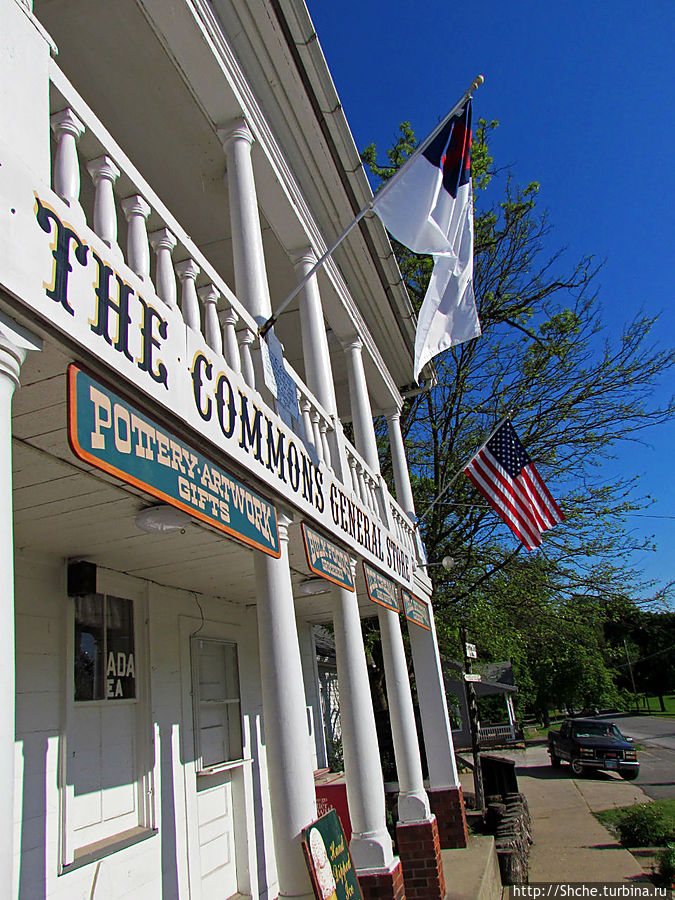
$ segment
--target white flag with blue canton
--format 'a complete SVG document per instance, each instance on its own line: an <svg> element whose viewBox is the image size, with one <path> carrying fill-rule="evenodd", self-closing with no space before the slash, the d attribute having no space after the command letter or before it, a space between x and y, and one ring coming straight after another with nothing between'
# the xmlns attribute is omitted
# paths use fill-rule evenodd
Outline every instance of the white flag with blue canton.
<svg viewBox="0 0 675 900"><path fill-rule="evenodd" d="M419 314L415 346L414 378L416 382L423 366L440 351L481 335L473 291L473 204L471 180L471 100L460 112L450 116L436 136L400 170L380 200L376 198L373 208L391 235L414 252L434 254L434 270Z"/></svg>

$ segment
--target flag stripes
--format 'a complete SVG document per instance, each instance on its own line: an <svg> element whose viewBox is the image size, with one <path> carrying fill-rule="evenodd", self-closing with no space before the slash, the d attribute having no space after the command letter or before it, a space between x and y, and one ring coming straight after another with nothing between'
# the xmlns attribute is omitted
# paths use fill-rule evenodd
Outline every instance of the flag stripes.
<svg viewBox="0 0 675 900"><path fill-rule="evenodd" d="M520 442L511 423L506 420L467 465L464 472L491 506L530 551L541 545L541 534L554 525L564 521L564 516Z"/></svg>

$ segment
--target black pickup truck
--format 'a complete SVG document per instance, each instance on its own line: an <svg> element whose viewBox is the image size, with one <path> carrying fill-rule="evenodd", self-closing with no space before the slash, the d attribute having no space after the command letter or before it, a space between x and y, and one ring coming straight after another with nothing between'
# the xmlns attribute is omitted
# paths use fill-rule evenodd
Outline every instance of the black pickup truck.
<svg viewBox="0 0 675 900"><path fill-rule="evenodd" d="M559 767L563 760L569 762L575 775L581 775L585 770L596 769L616 771L626 780L634 780L639 772L639 764L636 750L613 723L592 719L571 719L563 722L560 731L550 731L548 735L548 750L552 766Z"/></svg>

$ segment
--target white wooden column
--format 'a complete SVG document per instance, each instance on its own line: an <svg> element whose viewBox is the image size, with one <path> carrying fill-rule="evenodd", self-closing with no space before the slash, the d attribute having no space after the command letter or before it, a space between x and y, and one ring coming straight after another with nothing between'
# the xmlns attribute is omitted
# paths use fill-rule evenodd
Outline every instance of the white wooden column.
<svg viewBox="0 0 675 900"><path fill-rule="evenodd" d="M41 349L41 342L0 313L0 695L2 699L0 706L0 795L4 812L0 818L0 854L0 881L8 892L12 884L14 819L15 689L15 643L12 466L11 438L12 434L11 407L13 394L19 383L19 373L27 351Z"/></svg>
<svg viewBox="0 0 675 900"><path fill-rule="evenodd" d="M398 808L399 822L404 823L429 821L430 809L428 797L424 787L419 745L415 723L414 710L398 612L378 606L378 614L385 672L387 695L399 787Z"/></svg>
<svg viewBox="0 0 675 900"><path fill-rule="evenodd" d="M281 897L312 898L313 893L301 845L301 830L316 819L316 803L303 677L288 555L288 526L292 520L279 513L280 556L279 560L260 552L254 553L257 600L257 610L266 753L277 870Z"/></svg>
<svg viewBox="0 0 675 900"><path fill-rule="evenodd" d="M374 473L379 475L380 469L372 413L362 357L362 341L357 337L343 345L346 358L353 425L356 448Z"/></svg>
<svg viewBox="0 0 675 900"><path fill-rule="evenodd" d="M350 848L355 867L359 869L389 868L393 860L392 842L386 827L385 799L383 778L356 592L335 586L333 596L335 646L340 702L340 719L349 812L353 831Z"/></svg>
<svg viewBox="0 0 675 900"><path fill-rule="evenodd" d="M218 134L226 154L227 166L226 180L228 188L235 277L235 292L238 298L261 326L272 314L264 255L259 213L252 161L251 149L254 138L245 120L240 119L228 128L219 129Z"/></svg>
<svg viewBox="0 0 675 900"><path fill-rule="evenodd" d="M415 520L415 510L405 450L400 424L400 412L397 408L387 412L386 416L388 428L393 473L396 491L396 498L399 504L411 519Z"/></svg>
<svg viewBox="0 0 675 900"><path fill-rule="evenodd" d="M307 385L329 415L335 415L337 411L332 369L321 300L316 274L309 279L300 295L299 304L303 355ZM311 250L307 250L294 263L299 282L305 277L316 262L316 256Z"/></svg>
<svg viewBox="0 0 675 900"><path fill-rule="evenodd" d="M433 614L433 610L429 608L431 630L427 630L413 623L409 623L408 630L412 655L428 770L430 791L458 788L459 783L439 650Z"/></svg>

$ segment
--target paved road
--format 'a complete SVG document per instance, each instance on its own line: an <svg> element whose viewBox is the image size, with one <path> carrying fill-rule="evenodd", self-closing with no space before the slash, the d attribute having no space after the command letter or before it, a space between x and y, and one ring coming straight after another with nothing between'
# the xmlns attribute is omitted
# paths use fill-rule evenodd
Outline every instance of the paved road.
<svg viewBox="0 0 675 900"><path fill-rule="evenodd" d="M666 799L675 798L675 719L661 718L654 716L640 716L623 715L602 717L614 720L624 734L633 738L644 747L639 753L641 766L639 776L635 783L652 799Z"/></svg>

